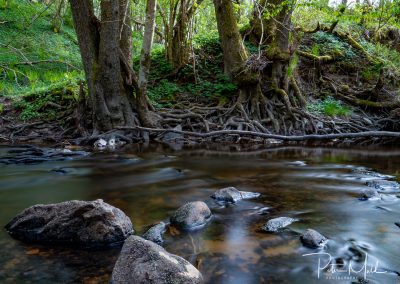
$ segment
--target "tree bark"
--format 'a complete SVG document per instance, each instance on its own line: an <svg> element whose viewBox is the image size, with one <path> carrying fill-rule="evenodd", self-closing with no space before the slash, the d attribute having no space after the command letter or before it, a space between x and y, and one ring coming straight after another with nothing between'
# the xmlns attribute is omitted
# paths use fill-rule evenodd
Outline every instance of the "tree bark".
<svg viewBox="0 0 400 284"><path fill-rule="evenodd" d="M137 100L138 113L142 124L149 127L153 127L157 125L156 116L149 111L149 105L147 95L148 76L149 76L151 60L151 50L153 42L155 28L156 12L157 0L148 0L147 2L145 26L143 42L142 46L140 63L139 78L138 84L139 86L136 98Z"/></svg>
<svg viewBox="0 0 400 284"><path fill-rule="evenodd" d="M136 124L136 119L129 100L133 93L131 65L131 39L130 16L130 0L103 0L100 2L101 12L101 20L100 22L94 14L93 4L91 0L70 0L75 29L78 39L81 55L87 82L92 113L94 134L111 130L119 126L123 125L127 126Z"/></svg>
<svg viewBox="0 0 400 284"><path fill-rule="evenodd" d="M246 62L248 58L248 55L241 38L234 13L233 6L230 0L214 0L214 3L217 21L217 25L221 43L223 51L224 65L224 70L225 74L229 76L233 80L238 80L237 76L244 67Z"/></svg>
<svg viewBox="0 0 400 284"><path fill-rule="evenodd" d="M260 87L258 74L253 73L249 71L246 65L248 59L248 55L241 38L234 13L233 5L230 0L214 0L215 12L217 21L217 25L223 52L225 74L229 76L233 82L237 84L239 91L239 96L236 105L246 118L261 119L263 110L263 98Z"/></svg>
<svg viewBox="0 0 400 284"><path fill-rule="evenodd" d="M291 19L293 8L290 3L283 0L271 0L270 4L273 9L277 9L278 12L276 16L269 21L269 28L268 47L266 53L267 57L273 62L264 72L263 81L273 93L278 94L282 99L291 114L291 104L289 98L289 85L288 68L291 57L291 53L289 49L289 40L291 28Z"/></svg>

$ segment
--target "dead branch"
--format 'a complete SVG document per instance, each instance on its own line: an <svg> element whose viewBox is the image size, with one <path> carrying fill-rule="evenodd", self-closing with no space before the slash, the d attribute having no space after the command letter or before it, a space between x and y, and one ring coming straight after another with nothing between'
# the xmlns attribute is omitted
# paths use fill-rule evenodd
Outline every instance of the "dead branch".
<svg viewBox="0 0 400 284"><path fill-rule="evenodd" d="M174 133L193 137L202 138L210 138L218 136L234 135L242 137L248 136L266 139L272 139L286 141L299 141L322 140L361 138L400 138L400 132L378 131L370 131L353 133L321 134L299 135L295 135L289 136L256 132L254 131L228 130L214 131L206 133L202 133L176 130L172 129L158 129L148 128L136 126L137 127L117 127L117 129L122 130L138 130L153 133Z"/></svg>
<svg viewBox="0 0 400 284"><path fill-rule="evenodd" d="M60 60L53 60L49 59L49 60L29 61L14 63L12 63L13 66L24 65L31 65L31 66L35 64L54 63L58 63L63 64L75 70L80 71L81 71L81 69L67 62Z"/></svg>

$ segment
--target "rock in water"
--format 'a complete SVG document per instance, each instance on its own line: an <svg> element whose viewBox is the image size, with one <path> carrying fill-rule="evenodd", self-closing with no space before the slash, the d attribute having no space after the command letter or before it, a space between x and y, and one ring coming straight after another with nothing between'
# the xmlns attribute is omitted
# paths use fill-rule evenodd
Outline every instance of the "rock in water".
<svg viewBox="0 0 400 284"><path fill-rule="evenodd" d="M396 193L400 192L400 184L394 181L380 180L374 180L370 182L367 182L367 185L373 188L374 188L380 192L385 193Z"/></svg>
<svg viewBox="0 0 400 284"><path fill-rule="evenodd" d="M125 242L112 273L110 283L117 284L121 283L160 284L196 284L203 283L203 279L201 274L194 266L184 259L178 256L169 253L160 246L152 242L137 236L130 236Z"/></svg>
<svg viewBox="0 0 400 284"><path fill-rule="evenodd" d="M199 201L191 202L184 205L174 212L173 216L170 218L171 224L180 229L185 230L195 230L203 227L210 220L212 215L210 210L206 203Z"/></svg>
<svg viewBox="0 0 400 284"><path fill-rule="evenodd" d="M95 247L108 245L114 243L123 241L134 232L131 221L121 210L103 202L103 200L90 201L92 202L80 201L69 201L61 203L45 205L36 205L24 210L19 214L10 222L5 227L11 236L22 241L36 243L63 244L70 244L82 246Z"/></svg>
<svg viewBox="0 0 400 284"><path fill-rule="evenodd" d="M245 199L250 199L259 197L261 195L258 193L240 191L234 187L228 187L219 190L214 193L211 197L218 201L235 203L240 200Z"/></svg>
<svg viewBox="0 0 400 284"><path fill-rule="evenodd" d="M158 244L162 244L163 242L162 234L166 231L166 225L164 222L160 222L160 223L153 226L146 232L144 233L142 237L147 240L151 241Z"/></svg>
<svg viewBox="0 0 400 284"><path fill-rule="evenodd" d="M318 232L312 229L307 229L300 237L300 239L304 246L311 248L315 248L322 247L325 245L328 240L327 238L322 235Z"/></svg>
<svg viewBox="0 0 400 284"><path fill-rule="evenodd" d="M371 188L371 189L364 190L361 197L360 196L360 200L380 200L381 198L380 194L374 189Z"/></svg>
<svg viewBox="0 0 400 284"><path fill-rule="evenodd" d="M295 219L287 217L280 217L269 220L262 228L263 230L269 232L276 232L283 228L288 226L294 222L298 221Z"/></svg>

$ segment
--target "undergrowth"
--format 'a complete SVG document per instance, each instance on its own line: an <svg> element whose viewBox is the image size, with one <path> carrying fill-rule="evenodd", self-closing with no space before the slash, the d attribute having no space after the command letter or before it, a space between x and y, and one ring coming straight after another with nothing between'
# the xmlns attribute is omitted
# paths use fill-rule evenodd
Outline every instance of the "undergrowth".
<svg viewBox="0 0 400 284"><path fill-rule="evenodd" d="M59 33L54 32L51 22L51 16L54 11L50 8L39 16L38 13L44 9L42 4L31 2L27 4L23 1L9 1L9 8L4 8L4 1L0 1L0 22L2 23L0 27L0 96L20 96L30 92L34 92L39 91L43 88L47 88L53 84L60 83L68 84L72 81L81 80L83 77L79 48L76 43L76 38L73 28L67 20ZM35 62L44 60L61 61L57 62L35 63ZM69 64L61 63L65 62Z"/></svg>
<svg viewBox="0 0 400 284"><path fill-rule="evenodd" d="M336 100L330 96L329 96L324 99L308 105L309 112L310 111L314 113L321 114L332 117L347 117L351 115L352 114L352 110L341 102L341 101Z"/></svg>

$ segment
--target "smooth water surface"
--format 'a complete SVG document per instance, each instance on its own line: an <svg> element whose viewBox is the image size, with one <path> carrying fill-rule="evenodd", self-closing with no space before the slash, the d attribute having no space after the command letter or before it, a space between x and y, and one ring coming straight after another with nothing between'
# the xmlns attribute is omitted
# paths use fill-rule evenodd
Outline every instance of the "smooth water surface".
<svg viewBox="0 0 400 284"><path fill-rule="evenodd" d="M133 221L137 234L142 234L149 225L168 218L175 210L186 202L204 200L213 212L212 222L205 228L194 233L181 233L170 228L165 236L165 246L168 251L179 255L193 263L202 273L207 283L400 283L400 228L394 224L400 221L400 193L382 194L382 200L360 201L359 196L367 187L366 182L374 177L360 173L360 169L369 168L375 173L395 176L391 179L399 181L400 171L400 149L341 149L284 147L247 153L200 150L166 151L156 147L147 150L127 149L122 152L97 153L65 161L49 162L32 165L0 165L0 223L2 227L24 208L40 203L52 203L75 199L84 200L101 199L123 210ZM0 232L0 283L107 283L120 248L93 251L72 248L29 245L13 240L3 228ZM240 190L258 192L262 194L258 199L242 201L234 205L224 206L209 198L215 190L234 185ZM306 228L313 228L331 239L325 248L315 250L304 248L298 238ZM300 220L281 232L272 234L260 231L260 227L269 219L281 216L293 217ZM329 254L333 259L331 263L342 264L342 269L347 270L349 264L361 271L350 275L339 271L321 272L318 280L318 259L327 264ZM9 148L1 147L0 156L5 154ZM370 273L364 274L364 266ZM369 282L363 282L365 275Z"/></svg>

